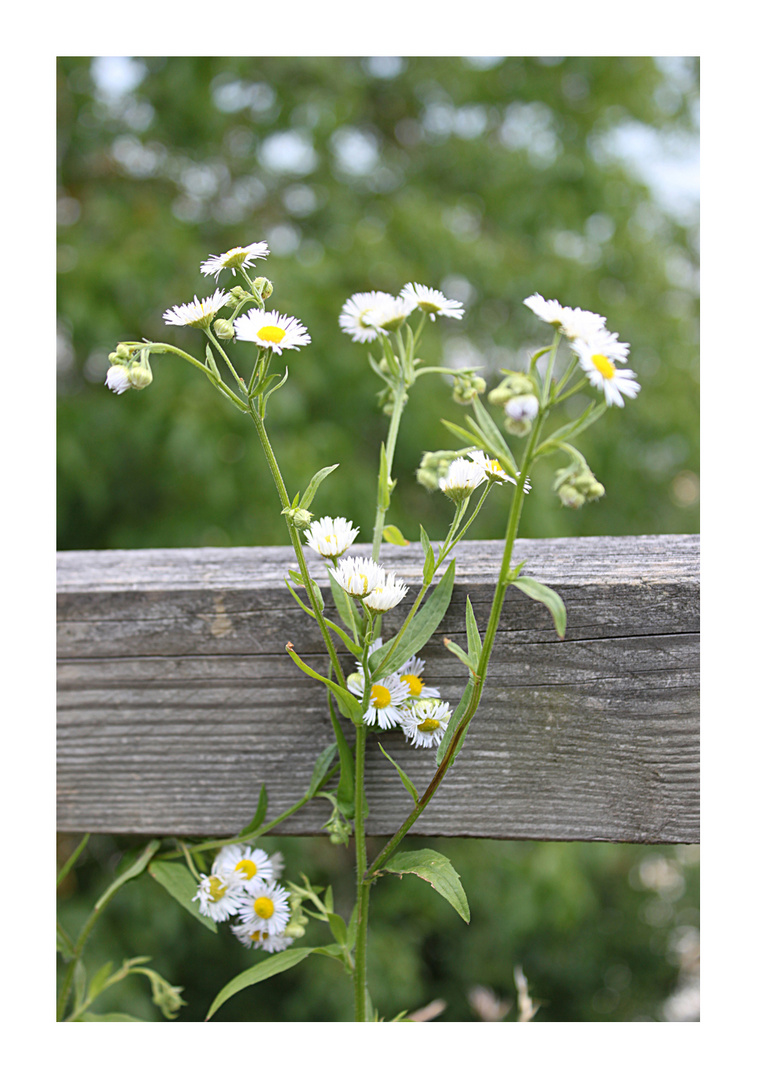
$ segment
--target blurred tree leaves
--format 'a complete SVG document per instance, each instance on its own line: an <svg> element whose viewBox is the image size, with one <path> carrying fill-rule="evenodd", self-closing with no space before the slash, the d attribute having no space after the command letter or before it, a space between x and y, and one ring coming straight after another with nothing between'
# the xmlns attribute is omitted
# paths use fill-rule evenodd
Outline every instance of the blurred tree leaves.
<svg viewBox="0 0 758 1080"><path fill-rule="evenodd" d="M582 448L609 495L579 512L563 510L545 485L533 493L523 524L524 536L697 532L697 218L690 207L666 211L618 153L618 133L632 128L660 139L679 140L696 130L697 71L695 58L585 57L551 58L351 57L63 57L59 59L59 548L90 548L284 543L276 499L248 421L211 394L204 381L175 358L160 358L150 390L117 398L102 387L109 352L121 338L153 337L200 350L197 332L165 327L160 316L167 307L213 291L198 265L209 254L265 238L273 254L258 268L275 282L271 306L301 318L314 342L290 361L291 376L271 415L271 431L290 489L301 489L316 466L343 462L319 493L315 511L350 516L368 538L379 441L386 427L363 348L338 331L340 305L355 291L374 288L396 292L410 279L441 287L465 302L465 321L432 325L425 339L430 361L482 363L492 385L499 367L521 364L527 348L548 340L521 300L533 292L601 312L631 348L630 362L644 388L636 401L609 414L582 439ZM413 537L420 519L431 534L442 529L446 507L415 484L413 474L423 450L454 446L439 417L461 420L445 381L429 381L411 402L396 454L399 484L392 521ZM503 527L494 500L477 523L479 536L499 536Z"/></svg>

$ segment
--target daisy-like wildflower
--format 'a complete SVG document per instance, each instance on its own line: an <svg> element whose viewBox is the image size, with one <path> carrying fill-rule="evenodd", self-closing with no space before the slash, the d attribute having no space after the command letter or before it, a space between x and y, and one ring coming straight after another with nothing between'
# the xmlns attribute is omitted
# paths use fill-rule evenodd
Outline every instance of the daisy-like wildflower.
<svg viewBox="0 0 758 1080"><path fill-rule="evenodd" d="M282 951L291 945L294 939L283 934L270 934L263 930L254 928L250 922L238 922L232 925L232 931L240 942L247 948L254 947L270 953L274 953Z"/></svg>
<svg viewBox="0 0 758 1080"><path fill-rule="evenodd" d="M565 307L556 300L545 300L540 294L536 293L523 301L525 305L529 307L539 318L558 329L570 340L585 338L604 328L606 318L597 314L578 308Z"/></svg>
<svg viewBox="0 0 758 1080"><path fill-rule="evenodd" d="M285 929L290 917L289 893L283 887L272 882L261 882L250 890L245 896L239 908L240 921L250 929L264 932L269 935L280 935Z"/></svg>
<svg viewBox="0 0 758 1080"><path fill-rule="evenodd" d="M355 293L343 305L339 318L339 324L343 332L350 334L354 342L365 343L373 341L378 337L379 330L374 319L374 312L394 300L391 294L377 291Z"/></svg>
<svg viewBox="0 0 758 1080"><path fill-rule="evenodd" d="M401 680L397 674L391 674L382 678L379 682L372 684L368 705L364 715L364 721L370 725L378 725L383 731L394 727L401 723L403 715L402 707L409 696L410 691L407 683ZM357 697L363 697L365 683L362 674L358 674L357 678L352 680L348 679L348 686Z"/></svg>
<svg viewBox="0 0 758 1080"><path fill-rule="evenodd" d="M440 698L439 689L427 686L421 676L424 670L425 662L417 656L413 656L401 666L396 673L402 681L406 683L409 689L409 694L405 704L409 707L419 700L425 698Z"/></svg>
<svg viewBox="0 0 758 1080"><path fill-rule="evenodd" d="M585 372L591 385L603 391L607 405L624 406L624 396L634 399L641 388L634 372L628 369L616 369L615 358L619 356L621 348L628 350L626 343L614 343L615 335L604 333L587 342L577 341L573 346L579 358L580 365Z"/></svg>
<svg viewBox="0 0 758 1080"><path fill-rule="evenodd" d="M230 269L235 276L237 269L242 269L254 264L255 260L267 257L269 253L268 245L264 242L259 242L242 247L235 247L224 253L216 256L211 255L201 264L200 269L203 274L207 276L213 275L218 281L219 274L225 269Z"/></svg>
<svg viewBox="0 0 758 1080"><path fill-rule="evenodd" d="M371 316L377 329L387 333L399 329L407 317L416 308L416 300L406 295L395 297L390 296L385 300L381 301L373 311Z"/></svg>
<svg viewBox="0 0 758 1080"><path fill-rule="evenodd" d="M394 572L383 573L381 580L377 583L369 594L365 596L363 601L369 610L376 613L385 612L393 608L404 598L408 591L408 587L401 579L397 579Z"/></svg>
<svg viewBox="0 0 758 1080"><path fill-rule="evenodd" d="M482 450L470 451L468 455L472 462L482 470L484 478L492 480L498 483L503 483L508 482L516 484L516 479L507 473L498 460L487 457Z"/></svg>
<svg viewBox="0 0 758 1080"><path fill-rule="evenodd" d="M193 898L199 901L200 913L218 922L227 921L231 915L237 914L246 894L244 890L241 877L234 873L224 875L213 873L209 875L201 875L197 892Z"/></svg>
<svg viewBox="0 0 758 1080"><path fill-rule="evenodd" d="M105 385L115 393L121 394L132 388L132 384L130 380L127 368L122 365L117 364L111 366L108 370L105 381Z"/></svg>
<svg viewBox="0 0 758 1080"><path fill-rule="evenodd" d="M252 308L234 321L234 329L239 340L250 341L265 349L271 349L279 355L284 348L298 349L310 343L311 339L306 328L295 317L281 314L276 311L266 311Z"/></svg>
<svg viewBox="0 0 758 1080"><path fill-rule="evenodd" d="M335 579L345 592L354 597L359 598L368 596L385 578L385 571L371 558L347 556L341 559L333 573Z"/></svg>
<svg viewBox="0 0 758 1080"><path fill-rule="evenodd" d="M199 300L196 295L193 302L175 306L163 313L163 318L166 323L172 325L185 325L202 329L209 328L217 314L230 300L230 296L227 292L217 289L212 296Z"/></svg>
<svg viewBox="0 0 758 1080"><path fill-rule="evenodd" d="M352 522L343 517L333 518L329 516L325 516L311 523L309 528L303 533L307 544L325 558L333 558L341 556L353 544L360 530L354 527Z"/></svg>
<svg viewBox="0 0 758 1080"><path fill-rule="evenodd" d="M415 702L412 709L405 711L401 721L402 731L414 747L420 746L427 747L439 746L446 731L451 714L451 710L449 704L438 699L429 698Z"/></svg>
<svg viewBox="0 0 758 1080"><path fill-rule="evenodd" d="M222 878L234 874L238 875L242 882L244 890L248 892L255 886L264 881L273 881L276 876L272 862L266 852L259 848L252 849L248 846L237 844L223 847L214 861L211 872Z"/></svg>
<svg viewBox="0 0 758 1080"><path fill-rule="evenodd" d="M458 457L451 462L446 476L439 480L440 490L455 502L460 502L471 495L474 490L486 479L482 466L463 457Z"/></svg>
<svg viewBox="0 0 758 1080"><path fill-rule="evenodd" d="M403 288L400 295L413 301L416 307L427 313L432 321L435 321L437 315L461 319L464 314L463 304L456 300L448 299L442 292L421 284L408 282Z"/></svg>

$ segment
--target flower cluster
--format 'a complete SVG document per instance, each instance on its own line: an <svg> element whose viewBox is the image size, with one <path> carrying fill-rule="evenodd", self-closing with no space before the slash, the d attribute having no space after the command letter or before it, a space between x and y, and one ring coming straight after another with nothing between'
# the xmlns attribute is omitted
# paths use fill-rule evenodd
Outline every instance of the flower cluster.
<svg viewBox="0 0 758 1080"><path fill-rule="evenodd" d="M283 951L304 933L302 916L294 911L290 901L290 893L277 882L284 868L283 859L277 851L270 856L263 850L240 844L222 847L213 863L209 875L201 874L197 892L193 899L199 902L200 913L218 922L224 922L236 915L237 921L231 925L233 933L246 947L254 947L270 953Z"/></svg>
<svg viewBox="0 0 758 1080"><path fill-rule="evenodd" d="M393 672L383 676L371 685L364 721L383 730L399 727L413 746L433 747L439 745L446 731L452 710L447 702L441 700L439 688L427 686L422 676L425 662L417 656L413 656ZM357 670L347 677L348 688L359 698L363 698L366 686L362 670ZM383 644L380 637L369 649L372 653Z"/></svg>
<svg viewBox="0 0 758 1080"><path fill-rule="evenodd" d="M603 391L607 405L624 406L624 397L635 398L640 389L634 372L628 369L619 369L615 366L626 361L629 351L629 344L618 341L618 334L609 332L605 326L605 317L579 308L564 307L556 300L546 300L539 294L535 293L523 302L544 322L553 326L567 339L591 385Z"/></svg>
<svg viewBox="0 0 758 1080"><path fill-rule="evenodd" d="M397 330L414 310L419 309L434 321L438 315L459 319L463 317L464 310L460 302L446 297L442 292L418 283L407 283L397 297L382 291L361 292L353 294L344 304L339 317L339 324L343 331L351 336L353 341L363 343L374 341L381 334Z"/></svg>

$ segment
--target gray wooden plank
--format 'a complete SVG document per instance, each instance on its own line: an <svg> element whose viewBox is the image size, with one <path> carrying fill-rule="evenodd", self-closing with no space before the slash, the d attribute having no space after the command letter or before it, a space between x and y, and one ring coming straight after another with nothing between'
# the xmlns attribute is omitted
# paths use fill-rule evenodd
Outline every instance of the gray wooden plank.
<svg viewBox="0 0 758 1080"><path fill-rule="evenodd" d="M325 672L324 653L314 621L299 610L281 583L293 554L284 548L60 552L58 557L59 725L58 822L61 830L202 836L231 834L251 817L261 782L267 785L272 816L286 808L306 788L315 756L333 737L319 689L292 664L283 647L289 639L313 666ZM649 842L698 842L698 699L699 539L696 535L519 540L514 557L534 576L561 592L569 612L566 640L557 641L547 610L513 589L508 591L483 700L463 752L414 830L417 834ZM502 550L501 542L463 542L458 549L456 584L447 617L424 651L427 681L455 704L465 684L463 669L441 643L444 635L465 644L465 598L468 593L483 629ZM410 810L409 797L372 738L367 761L369 829L374 835L389 835ZM400 733L382 735L383 745L421 788L434 772L433 754L407 747ZM413 585L419 583L419 545L383 551L383 561ZM319 799L281 826L281 833L317 833L331 808ZM387 634L399 627L410 599L384 620ZM322 561L311 558L315 576L327 586Z"/></svg>

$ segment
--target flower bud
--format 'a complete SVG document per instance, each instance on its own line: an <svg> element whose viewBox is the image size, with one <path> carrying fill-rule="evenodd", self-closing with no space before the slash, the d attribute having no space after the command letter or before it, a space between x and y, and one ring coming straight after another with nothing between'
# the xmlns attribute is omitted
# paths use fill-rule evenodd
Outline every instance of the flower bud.
<svg viewBox="0 0 758 1080"><path fill-rule="evenodd" d="M455 373L452 396L454 401L459 404L464 405L470 404L477 396L482 394L486 389L486 382L482 377L468 373Z"/></svg>
<svg viewBox="0 0 758 1080"><path fill-rule="evenodd" d="M308 526L314 517L313 513L305 509L299 508L285 508L281 513L285 516L290 523L297 529L302 529Z"/></svg>
<svg viewBox="0 0 758 1080"><path fill-rule="evenodd" d="M131 386L136 389L143 389L150 385L153 380L153 375L146 357L145 359L138 362L133 362L128 369L128 378Z"/></svg>
<svg viewBox="0 0 758 1080"><path fill-rule="evenodd" d="M231 298L237 304L245 300L252 300L255 298L245 289L241 285L236 285L229 289L228 291Z"/></svg>
<svg viewBox="0 0 758 1080"><path fill-rule="evenodd" d="M489 403L496 405L501 404L505 405L511 398L523 395L534 395L536 388L535 384L531 377L525 374L516 372L508 372L504 380L488 394Z"/></svg>
<svg viewBox="0 0 758 1080"><path fill-rule="evenodd" d="M535 419L539 411L539 402L537 397L532 393L527 394L522 394L513 396L506 402L504 411L509 418L513 420L531 420Z"/></svg>
<svg viewBox="0 0 758 1080"><path fill-rule="evenodd" d="M475 448L469 447L459 451L447 451L425 452L421 460L420 466L416 473L417 481L431 492L436 492L439 488L439 480L447 476L451 462L457 458L463 456Z"/></svg>
<svg viewBox="0 0 758 1080"><path fill-rule="evenodd" d="M131 358L133 350L132 348L124 343L118 343L116 350L116 357L121 360L127 360Z"/></svg>
<svg viewBox="0 0 758 1080"><path fill-rule="evenodd" d="M528 419L513 419L506 414L504 421L504 428L506 432L513 435L522 437L528 434L532 428L532 422Z"/></svg>
<svg viewBox="0 0 758 1080"><path fill-rule="evenodd" d="M578 491L572 484L564 483L558 490L558 496L563 506L572 509L577 509L584 505L585 501L585 496Z"/></svg>
<svg viewBox="0 0 758 1080"><path fill-rule="evenodd" d="M213 324L213 328L217 336L221 339L226 340L230 340L234 338L234 327L232 321L224 319L216 319Z"/></svg>
<svg viewBox="0 0 758 1080"><path fill-rule="evenodd" d="M273 283L265 277L258 277L253 280L253 285L263 300L269 299L273 292Z"/></svg>
<svg viewBox="0 0 758 1080"><path fill-rule="evenodd" d="M108 370L106 376L105 385L115 393L119 395L132 388L127 369L125 365L121 364L114 364Z"/></svg>

